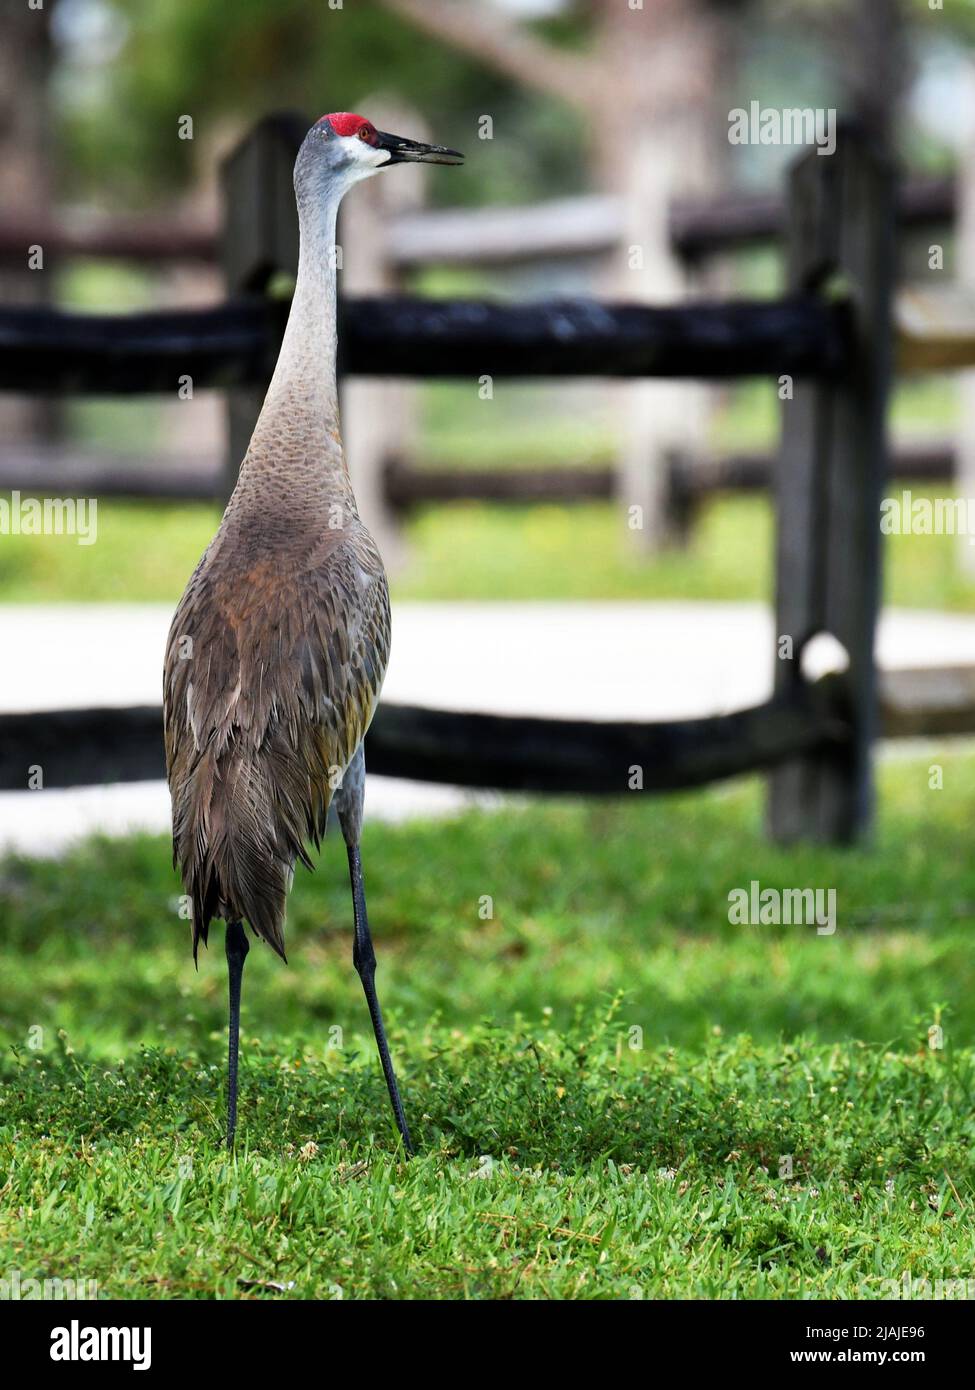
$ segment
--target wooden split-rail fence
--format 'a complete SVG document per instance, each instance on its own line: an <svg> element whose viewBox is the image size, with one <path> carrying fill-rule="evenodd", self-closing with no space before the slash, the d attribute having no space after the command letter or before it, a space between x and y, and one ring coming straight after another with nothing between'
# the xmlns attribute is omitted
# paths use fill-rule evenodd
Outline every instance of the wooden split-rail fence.
<svg viewBox="0 0 975 1390"><path fill-rule="evenodd" d="M341 303L341 372L347 377L435 377L794 378L793 399L784 404L781 454L772 473L777 520L775 634L791 639L791 658L777 660L773 695L758 707L711 718L643 724L508 717L381 704L368 737L367 760L377 774L538 793L626 793L638 766L646 790L670 790L764 769L770 773L770 832L780 839L853 840L869 827L872 807L871 751L879 734L950 732L966 726L973 704L968 674L888 678L879 692L873 651L880 589L879 505L888 468L885 416L894 361L923 367L975 361L965 328L939 334L937 312L911 333L894 322L894 283L897 195L893 171L854 130L846 130L831 158L808 154L792 170L785 207L788 288L782 297L654 307L576 300L508 304L389 296L350 298ZM228 393L229 449L223 492L231 487L272 370L287 310L272 288L297 268L297 235L290 173L305 121L279 117L260 122L223 167L225 222L220 247L228 300L216 308L105 316L69 314L46 308L0 308L0 390L116 396L171 391L181 374ZM29 766L41 764L48 788L147 779L162 776L161 708L153 706L0 715L0 789L26 788ZM830 633L846 653L842 668L813 683L804 676L803 651L819 634Z"/></svg>

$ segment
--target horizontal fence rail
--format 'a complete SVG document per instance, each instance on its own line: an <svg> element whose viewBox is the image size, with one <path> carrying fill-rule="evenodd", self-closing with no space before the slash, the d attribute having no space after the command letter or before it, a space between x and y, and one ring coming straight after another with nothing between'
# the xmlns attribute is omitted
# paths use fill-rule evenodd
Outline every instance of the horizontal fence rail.
<svg viewBox="0 0 975 1390"><path fill-rule="evenodd" d="M0 309L0 390L50 394L120 395L143 393L176 393L180 376L191 376L195 388L232 386L242 382L268 382L272 373L287 308L256 300L207 308L114 315L78 314L38 307Z"/></svg>
<svg viewBox="0 0 975 1390"><path fill-rule="evenodd" d="M134 455L61 444L37 443L13 448L0 456L0 490L29 489L32 495L66 495L213 501L223 500L222 458L215 454L179 456L170 454ZM514 505L538 503L569 504L611 500L619 490L617 471L609 465L571 464L560 466L419 466L403 459L389 458L383 469L383 496L395 513L407 513L418 506L462 502L487 502ZM757 452L705 458L675 457L667 473L666 503L680 518L718 492L763 492L774 483L776 458ZM949 442L907 445L890 454L889 480L929 484L948 481L955 476L956 455Z"/></svg>
<svg viewBox="0 0 975 1390"><path fill-rule="evenodd" d="M801 684L761 705L714 717L649 723L582 721L433 710L388 703L381 704L366 739L367 764L371 773L489 789L545 792L617 794L629 789L631 767L641 767L645 790L669 791L769 768L799 754L842 757L848 744L843 676L828 676L810 685ZM136 707L58 710L0 715L0 791L24 790L32 767L41 766L45 787L57 788L162 779L165 774L161 706ZM975 734L975 667L895 669L879 673L880 734L887 738Z"/></svg>
<svg viewBox="0 0 975 1390"><path fill-rule="evenodd" d="M803 751L823 752L843 747L849 731L827 698L827 689L803 688L787 699L774 699L759 706L715 717L652 723L606 723L449 712L406 706L381 706L366 740L366 763L372 773L501 790L550 793L625 794L638 768L642 790L667 791L699 786L748 772L770 768Z"/></svg>
<svg viewBox="0 0 975 1390"><path fill-rule="evenodd" d="M488 789L545 792L621 794L627 790L634 767L640 767L645 790L675 790L774 766L788 757L841 748L847 735L832 682L827 679L756 707L710 718L650 723L608 723L447 711L382 703L366 738L366 759L370 773ZM0 790L24 790L31 766L41 767L45 789L157 779L165 776L161 707L138 706L0 715Z"/></svg>
<svg viewBox="0 0 975 1390"><path fill-rule="evenodd" d="M223 461L215 451L194 453L131 453L52 441L14 443L0 454L0 491L28 490L32 496L117 497L176 501L197 500L212 502L222 498Z"/></svg>
<svg viewBox="0 0 975 1390"><path fill-rule="evenodd" d="M609 466L574 465L543 467L422 467L400 459L389 459L384 469L384 495L389 506L401 513L429 503L472 501L518 505L539 502L568 504L610 499L616 495L619 483L617 470ZM728 491L758 492L772 487L777 462L773 456L756 452L721 456L712 459L674 458L667 473L667 505L682 514L717 493ZM891 454L888 475L891 480L922 483L943 482L954 477L955 451L949 444L909 445Z"/></svg>
<svg viewBox="0 0 975 1390"><path fill-rule="evenodd" d="M388 220L388 256L397 269L406 270L437 264L510 265L529 261L604 254L621 244L626 223L621 200L608 195L590 194L521 206L442 210L433 208L397 214ZM90 257L160 263L201 261L214 264L220 259L217 225L187 221L161 209L155 216L80 216L67 211L50 220L9 211L0 216L0 265L23 268L29 245L42 244L46 258ZM737 191L702 199L677 199L668 212L669 239L674 250L688 261L777 239L785 226L785 202L779 194ZM956 216L957 193L950 178L918 178L906 181L898 198L898 222L906 230L950 223Z"/></svg>
<svg viewBox="0 0 975 1390"><path fill-rule="evenodd" d="M708 255L763 243L780 236L786 226L786 202L780 195L740 192L716 196L705 200L678 200L670 210L669 222L670 240L675 251L687 260L694 260ZM898 191L896 202L897 221L902 228L914 230L953 222L957 212L957 194L951 178L917 178L906 181Z"/></svg>
<svg viewBox="0 0 975 1390"><path fill-rule="evenodd" d="M348 300L341 307L340 370L355 375L407 377L711 377L800 374L824 378L841 376L847 360L849 333L846 307L809 294L782 299L693 304L661 308L580 300L509 304L475 301L377 297ZM110 395L176 391L180 376L189 375L197 388L266 384L272 371L287 312L287 304L253 300L213 308L120 315L82 315L35 307L0 309L0 390Z"/></svg>
<svg viewBox="0 0 975 1390"><path fill-rule="evenodd" d="M399 514L425 504L477 501L511 504L550 503L566 504L611 499L618 489L617 471L610 467L568 466L503 468L419 467L402 460L389 459L384 468L383 487L386 504Z"/></svg>
<svg viewBox="0 0 975 1390"><path fill-rule="evenodd" d="M485 374L504 376L731 377L802 372L818 378L841 376L848 361L849 319L844 304L831 304L814 295L797 295L789 299L700 303L660 308L582 300L553 301L511 305L486 302L366 298L346 304L340 331L340 367L352 373L377 375L467 377Z"/></svg>

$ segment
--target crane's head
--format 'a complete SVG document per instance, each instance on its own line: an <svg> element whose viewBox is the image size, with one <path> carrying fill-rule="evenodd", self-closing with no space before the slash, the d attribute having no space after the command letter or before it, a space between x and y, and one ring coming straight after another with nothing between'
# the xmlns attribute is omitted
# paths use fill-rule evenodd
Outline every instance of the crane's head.
<svg viewBox="0 0 975 1390"><path fill-rule="evenodd" d="M365 117L348 112L324 115L308 132L296 165L296 185L314 172L316 182L324 179L341 190L392 165L406 162L455 165L463 163L463 155L445 146L426 144L380 131Z"/></svg>

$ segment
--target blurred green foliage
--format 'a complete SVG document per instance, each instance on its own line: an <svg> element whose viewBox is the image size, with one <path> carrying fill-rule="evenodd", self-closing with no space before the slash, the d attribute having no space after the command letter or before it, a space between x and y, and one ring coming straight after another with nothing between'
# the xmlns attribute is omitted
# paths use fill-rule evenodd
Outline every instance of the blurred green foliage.
<svg viewBox="0 0 975 1390"><path fill-rule="evenodd" d="M361 109L371 98L392 97L419 109L438 139L470 152L477 138L477 116L489 112L496 122L491 161L450 178L450 202L504 201L535 196L545 187L566 189L581 181L579 120L554 102L521 90L473 60L428 37L372 0L347 0L340 9L299 0L104 0L108 21L107 56L94 75L72 77L72 43L66 45L67 71L62 85L65 182L128 200L188 187L198 175L198 149L210 157L263 114L273 110L298 110L312 119L329 110ZM568 18L545 26L551 35L577 37L581 26ZM187 114L194 118L194 143L178 138L177 120Z"/></svg>
<svg viewBox="0 0 975 1390"><path fill-rule="evenodd" d="M568 105L524 89L476 59L419 31L376 0L68 0L54 0L59 57L55 88L60 119L60 185L73 196L95 193L129 202L191 186L208 160L258 117L273 109L298 109L312 118L326 110L357 109L383 94L417 107L440 139L471 151L480 114L490 113L496 122L490 160L478 161L449 180L451 203L520 201L591 185L585 153L588 119ZM845 0L722 1L735 15L726 76L730 104L756 97L766 104L844 104L844 65L849 65L849 7ZM926 0L910 0L905 48L916 72L922 54L931 70L959 65L975 32L975 0L957 0L934 11ZM594 4L569 0L561 14L532 22L531 27L555 44L593 48L597 18ZM906 112L901 131L902 152L915 166L944 167L953 155L945 142ZM737 175L746 182L776 182L790 151L760 148L742 152ZM194 120L194 143L177 138L177 120L188 113Z"/></svg>

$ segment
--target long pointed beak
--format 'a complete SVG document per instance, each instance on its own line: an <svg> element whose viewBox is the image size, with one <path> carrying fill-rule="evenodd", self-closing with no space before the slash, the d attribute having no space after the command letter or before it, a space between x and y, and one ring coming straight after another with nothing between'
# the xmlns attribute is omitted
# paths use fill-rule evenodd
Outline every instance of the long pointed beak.
<svg viewBox="0 0 975 1390"><path fill-rule="evenodd" d="M390 164L402 162L418 162L430 164L458 165L463 163L464 157L460 152L444 146L422 143L381 131L376 133L375 146L390 152Z"/></svg>

